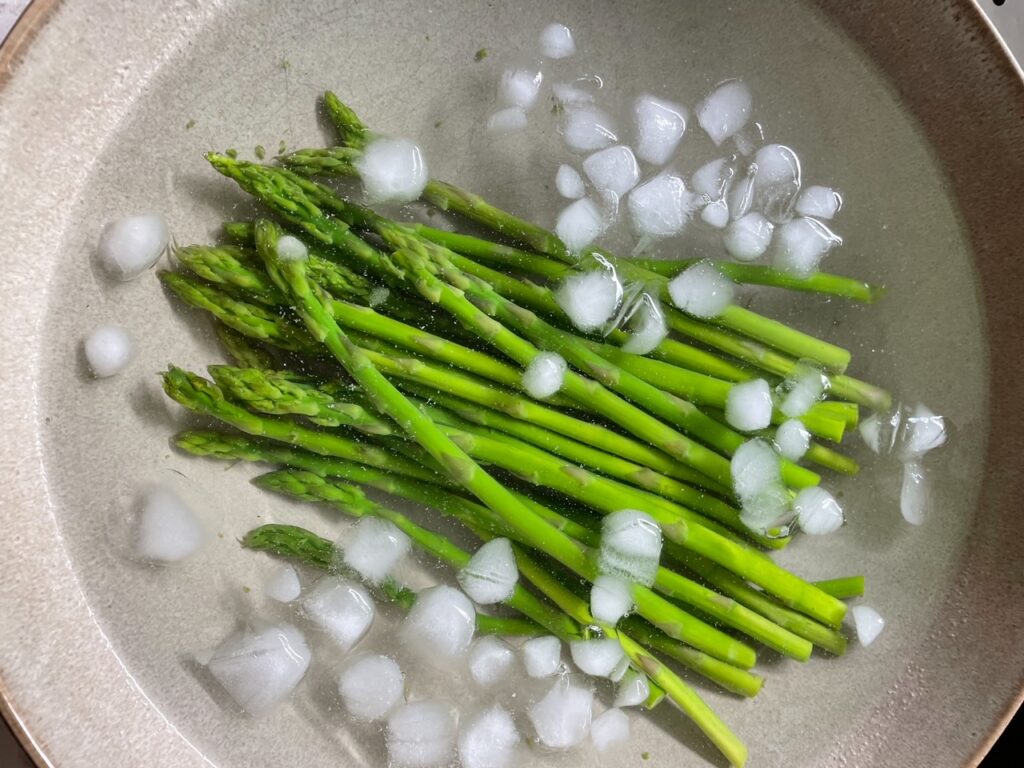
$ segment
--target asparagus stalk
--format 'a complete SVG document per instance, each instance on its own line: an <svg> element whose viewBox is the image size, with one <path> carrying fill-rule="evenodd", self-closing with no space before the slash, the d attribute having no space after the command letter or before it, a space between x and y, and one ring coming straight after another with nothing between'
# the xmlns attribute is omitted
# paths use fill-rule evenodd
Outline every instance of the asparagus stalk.
<svg viewBox="0 0 1024 768"><path fill-rule="evenodd" d="M480 198L450 184L431 179L425 189L422 197L443 210L453 210L516 240L527 244L541 253L571 264L576 262L556 235L499 209ZM817 360L828 368L841 372L849 362L850 356L847 351L744 309L733 305L715 321L773 345L798 357ZM666 279L604 251L599 252L624 275L646 282L654 281L666 285ZM365 126L362 133L339 130L347 143L353 141L338 160L347 161L348 169L339 164L338 171L348 174L354 173L352 149L360 149L366 144ZM297 159L291 159L293 165L299 164Z"/></svg>
<svg viewBox="0 0 1024 768"><path fill-rule="evenodd" d="M486 511L464 498L413 480L398 478L381 471L309 454L281 446L260 443L240 437L200 431L182 433L174 439L180 447L196 455L210 456L224 460L245 460L284 464L307 471L300 476L308 480L310 473L319 477L339 477L373 487L415 502L427 504L444 514L454 516L464 523L476 525L481 517L486 517ZM656 589L689 605L767 645L800 660L805 660L810 649L791 633L786 632L706 588L663 567L659 569L655 584ZM596 546L599 538L597 533L562 518L551 510L531 501L530 506L552 524L591 546ZM302 492L306 499L328 487L323 481L306 482ZM508 531L499 524L493 531L504 534ZM283 483L278 483L278 489L288 490Z"/></svg>
<svg viewBox="0 0 1024 768"><path fill-rule="evenodd" d="M420 295L443 308L505 354L526 366L539 351L534 345L515 335L468 300L464 294L440 280L430 271L428 262L414 249L423 245L418 241L411 241L414 250L396 251L395 258L401 256L401 267L349 231L347 225L327 217L316 203L330 203L333 211L346 210L361 217L376 218L374 214L346 203L322 186L304 181L286 171L235 161L228 157L210 154L209 159L214 167L266 203L291 223L324 242L336 245L385 277L400 281L407 269ZM595 410L670 455L728 484L728 463L721 457L617 396L597 383L570 372L565 376L564 393ZM398 237L403 231L400 225L393 225L390 231Z"/></svg>
<svg viewBox="0 0 1024 768"><path fill-rule="evenodd" d="M305 529L296 526L276 524L269 524L250 530L240 542L243 547L256 551L262 551L297 561L314 568L330 573L337 572L339 560L336 544ZM526 619L489 616L478 612L476 616L476 630L481 633L508 636L537 636L552 631ZM416 593L387 579L379 588L386 598L408 612L416 601Z"/></svg>
<svg viewBox="0 0 1024 768"><path fill-rule="evenodd" d="M865 583L863 575L830 579L814 582L817 587L828 594L839 599L846 599L864 596Z"/></svg>
<svg viewBox="0 0 1024 768"><path fill-rule="evenodd" d="M665 691L670 700L680 708L699 727L734 766L743 766L747 758L747 749L728 727L700 697L692 688L685 683L660 661L624 632L595 620L591 614L586 603L566 588L525 552L517 548L516 555L520 570L533 584L537 586L567 613L586 626L597 626L606 637L617 639L632 663Z"/></svg>
<svg viewBox="0 0 1024 768"><path fill-rule="evenodd" d="M228 401L219 387L201 377L172 366L163 375L163 387L168 396L190 410L207 415L232 426L246 434L266 438L324 455L386 469L428 482L437 477L435 473L378 447L354 440L335 433L308 429L288 421L269 418L246 410Z"/></svg>
<svg viewBox="0 0 1024 768"><path fill-rule="evenodd" d="M253 342L249 337L239 333L218 320L215 324L215 331L219 340L230 358L241 367L260 369L269 369L274 367L273 357L257 342Z"/></svg>
<svg viewBox="0 0 1024 768"><path fill-rule="evenodd" d="M331 427L347 426L368 434L379 435L391 435L393 430L388 424L370 413L358 404L340 401L310 385L305 378L291 373L221 365L208 367L212 379L228 397L254 410L272 415L303 415L317 425Z"/></svg>
<svg viewBox="0 0 1024 768"><path fill-rule="evenodd" d="M461 569L469 563L471 555L447 538L422 527L400 513L368 499L362 491L348 484L328 481L314 473L295 469L272 472L257 478L255 482L261 487L310 501L326 502L339 511L354 517L372 516L389 521L406 534L416 546L452 568ZM563 639L579 638L579 629L569 617L517 585L512 595L505 603L545 629Z"/></svg>

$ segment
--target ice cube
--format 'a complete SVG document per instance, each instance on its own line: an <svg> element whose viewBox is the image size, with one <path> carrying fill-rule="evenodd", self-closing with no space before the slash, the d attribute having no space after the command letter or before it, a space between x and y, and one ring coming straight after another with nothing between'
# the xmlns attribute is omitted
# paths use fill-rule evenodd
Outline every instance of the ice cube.
<svg viewBox="0 0 1024 768"><path fill-rule="evenodd" d="M600 193L607 196L621 197L634 187L639 179L639 168L634 155L628 146L616 145L593 153L584 160L582 166L585 174Z"/></svg>
<svg viewBox="0 0 1024 768"><path fill-rule="evenodd" d="M488 687L505 678L511 671L515 661L514 650L503 640L493 636L483 636L474 642L469 653L469 666L472 677L481 686Z"/></svg>
<svg viewBox="0 0 1024 768"><path fill-rule="evenodd" d="M85 338L84 345L85 358L93 374L98 378L107 378L124 370L135 356L135 345L126 329L119 326L106 324L98 326Z"/></svg>
<svg viewBox="0 0 1024 768"><path fill-rule="evenodd" d="M733 283L725 277L711 261L703 260L690 266L670 281L668 289L673 302L678 308L696 317L711 318L720 315L732 302L734 295Z"/></svg>
<svg viewBox="0 0 1024 768"><path fill-rule="evenodd" d="M475 602L482 605L503 602L512 596L518 580L518 569L510 541L504 538L495 538L481 546L458 575L459 582L466 594Z"/></svg>
<svg viewBox="0 0 1024 768"><path fill-rule="evenodd" d="M799 419L789 419L781 424L776 431L774 440L776 447L781 455L791 461L799 461L807 451L810 445L810 432Z"/></svg>
<svg viewBox="0 0 1024 768"><path fill-rule="evenodd" d="M397 705L404 695L404 676L398 664L390 657L379 655L367 655L356 660L347 666L340 675L338 683L338 690L346 709L357 718L370 721L381 719Z"/></svg>
<svg viewBox="0 0 1024 768"><path fill-rule="evenodd" d="M817 219L803 217L794 219L781 225L777 231L773 259L774 266L784 271L790 272L798 276L807 276L817 271L820 261L832 248L840 244L842 240Z"/></svg>
<svg viewBox="0 0 1024 768"><path fill-rule="evenodd" d="M622 647L617 639L611 638L591 639L570 642L570 650L573 661L580 670L589 676L608 678L614 681L620 680L628 667L629 661Z"/></svg>
<svg viewBox="0 0 1024 768"><path fill-rule="evenodd" d="M751 91L742 80L730 80L721 84L702 102L697 111L698 122L715 144L719 145L742 129L751 117L753 108Z"/></svg>
<svg viewBox="0 0 1024 768"><path fill-rule="evenodd" d="M842 197L838 192L828 187L820 186L809 186L803 190L796 203L795 209L798 215L827 220L832 219L840 209L842 205Z"/></svg>
<svg viewBox="0 0 1024 768"><path fill-rule="evenodd" d="M499 89L500 97L509 107L517 107L525 111L530 110L536 101L542 81L542 73L538 71L520 69L518 70L509 70L503 73Z"/></svg>
<svg viewBox="0 0 1024 768"><path fill-rule="evenodd" d="M590 594L590 606L593 617L598 621L613 625L632 610L633 606L630 583L619 577L607 575L601 575L594 580Z"/></svg>
<svg viewBox="0 0 1024 768"><path fill-rule="evenodd" d="M521 740L510 713L498 704L474 716L461 728L458 740L458 750L462 768L504 768L513 764L518 754Z"/></svg>
<svg viewBox="0 0 1024 768"><path fill-rule="evenodd" d="M618 306L622 295L622 288L612 272L605 270L593 270L574 274L564 280L556 294L556 300L576 328L584 332L591 332L599 329L610 319Z"/></svg>
<svg viewBox="0 0 1024 768"><path fill-rule="evenodd" d="M551 23L543 30L540 37L540 45L542 53L546 58L555 59L562 59L572 56L576 51L575 42L571 30L564 25L557 23Z"/></svg>
<svg viewBox="0 0 1024 768"><path fill-rule="evenodd" d="M536 399L544 399L552 396L561 389L568 367L566 362L562 356L556 353L546 352L539 352L533 359L523 372L522 381L523 389L532 397Z"/></svg>
<svg viewBox="0 0 1024 768"><path fill-rule="evenodd" d="M773 408L771 390L767 381L760 378L732 385L728 393L725 413L726 421L738 431L749 432L763 429L770 426Z"/></svg>
<svg viewBox="0 0 1024 768"><path fill-rule="evenodd" d="M556 225L556 233L570 252L578 252L589 245L605 231L607 223L601 209L587 196L570 204L560 212Z"/></svg>
<svg viewBox="0 0 1024 768"><path fill-rule="evenodd" d="M637 99L634 105L634 113L637 135L637 154L642 160L657 165L662 165L668 161L674 152L685 132L688 114L684 106L668 100L660 99L650 94L644 94Z"/></svg>
<svg viewBox="0 0 1024 768"><path fill-rule="evenodd" d="M365 147L361 156L353 163L361 178L368 197L375 202L407 202L417 199L422 192L429 178L427 165L420 149L415 143L403 138L380 137L373 140Z"/></svg>
<svg viewBox="0 0 1024 768"><path fill-rule="evenodd" d="M558 193L566 198L575 200L583 197L586 193L584 182L578 171L570 165L562 164L557 170L555 183Z"/></svg>
<svg viewBox="0 0 1024 768"><path fill-rule="evenodd" d="M146 494L137 520L136 533L137 552L143 559L167 563L180 561L193 554L199 549L206 537L206 532L200 520L176 492L165 486L157 486Z"/></svg>
<svg viewBox="0 0 1024 768"><path fill-rule="evenodd" d="M290 565L285 564L278 567L265 582L264 591L267 597L282 603L290 603L299 597L301 593L301 584L294 568Z"/></svg>
<svg viewBox="0 0 1024 768"><path fill-rule="evenodd" d="M781 482L781 469L779 457L768 443L760 439L753 439L742 444L735 452L731 460L731 473L735 492L740 499L751 498L766 489Z"/></svg>
<svg viewBox="0 0 1024 768"><path fill-rule="evenodd" d="M365 517L356 522L353 534L344 550L343 562L369 582L378 583L383 581L410 549L411 542L408 536L389 521L372 517Z"/></svg>
<svg viewBox="0 0 1024 768"><path fill-rule="evenodd" d="M639 236L658 238L673 236L682 231L691 215L695 204L694 195L688 191L682 178L669 172L663 172L633 189L629 195L627 203L633 230Z"/></svg>
<svg viewBox="0 0 1024 768"><path fill-rule="evenodd" d="M563 131L563 137L566 143L572 150L580 152L592 152L609 146L617 140L617 130L613 121L609 115L602 110L592 107L578 107L567 110Z"/></svg>
<svg viewBox="0 0 1024 768"><path fill-rule="evenodd" d="M617 745L628 742L630 734L630 724L628 716L620 709L613 708L606 711L593 720L591 727L591 740L599 752L605 752Z"/></svg>
<svg viewBox="0 0 1024 768"><path fill-rule="evenodd" d="M654 519L642 511L625 509L607 515L603 520L598 562L600 574L616 576L648 586L652 585L656 576L662 547L662 536L660 527Z"/></svg>
<svg viewBox="0 0 1024 768"><path fill-rule="evenodd" d="M455 746L456 726L452 712L448 706L432 699L402 705L393 711L387 721L386 740L389 758L392 765L402 768L431 768L447 765L452 758Z"/></svg>
<svg viewBox="0 0 1024 768"><path fill-rule="evenodd" d="M303 634L290 623L258 624L234 633L216 647L206 664L211 674L241 708L254 717L264 716L286 699L298 685L307 670L311 655Z"/></svg>
<svg viewBox="0 0 1024 768"><path fill-rule="evenodd" d="M122 280L129 280L139 276L154 265L160 257L167 249L170 238L169 228L162 215L154 213L148 213L127 216L107 223L102 229L98 249L99 259L107 271Z"/></svg>
<svg viewBox="0 0 1024 768"><path fill-rule="evenodd" d="M724 237L724 244L728 253L738 260L746 262L755 260L765 253L770 243L775 226L761 214L756 212L750 212L730 223Z"/></svg>
<svg viewBox="0 0 1024 768"><path fill-rule="evenodd" d="M476 612L471 601L461 591L446 585L438 585L420 592L412 608L402 624L401 634L406 644L426 658L436 660L444 664L464 655L472 642L475 625Z"/></svg>
<svg viewBox="0 0 1024 768"><path fill-rule="evenodd" d="M588 687L582 687L575 684L566 676L556 681L546 695L529 709L528 715L540 741L546 746L557 749L567 749L577 745L585 739L590 729L593 698L593 690Z"/></svg>
<svg viewBox="0 0 1024 768"><path fill-rule="evenodd" d="M528 676L534 678L541 678L553 675L558 671L561 664L561 641L555 636L543 636L527 640L522 647L523 657Z"/></svg>
<svg viewBox="0 0 1024 768"><path fill-rule="evenodd" d="M812 535L826 535L834 532L842 526L844 518L842 509L833 496L823 488L817 487L802 488L793 501L793 505L801 529L806 533Z"/></svg>
<svg viewBox="0 0 1024 768"><path fill-rule="evenodd" d="M371 597L362 586L337 576L327 576L317 580L302 602L304 612L311 620L328 634L343 651L348 651L362 639L371 627L375 616L375 608Z"/></svg>

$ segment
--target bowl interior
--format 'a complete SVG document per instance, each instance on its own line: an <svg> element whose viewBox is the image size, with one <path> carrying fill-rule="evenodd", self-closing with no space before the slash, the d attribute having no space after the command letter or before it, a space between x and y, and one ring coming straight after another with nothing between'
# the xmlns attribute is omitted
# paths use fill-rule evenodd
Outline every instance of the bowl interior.
<svg viewBox="0 0 1024 768"><path fill-rule="evenodd" d="M168 447L168 436L193 420L163 398L156 373L169 362L197 369L222 359L203 319L170 303L152 274L128 284L110 282L95 266L93 246L104 221L132 211L164 211L179 244L208 241L225 218L252 215L250 203L205 165L203 151L231 147L250 158L257 143L272 151L329 142L315 114L316 97L328 87L353 104L370 126L422 142L434 176L451 179L547 226L560 206L551 184L558 164L568 158L543 100L530 137L494 137L483 130L501 69L532 60L538 30L552 19L569 24L581 46L581 56L545 68L548 78L600 75L606 105L621 114L633 97L647 90L694 106L715 83L736 75L749 81L766 137L797 149L806 181L841 188L846 204L835 225L846 243L828 262L828 269L886 283L887 298L871 308L757 290L744 296L751 306L827 336L853 350L851 374L886 385L909 403L926 402L953 425L950 443L928 460L935 502L927 525L911 529L898 515L899 470L872 459L856 438L847 447L864 465L860 478L827 480L846 505L849 524L833 538L798 540L779 560L810 579L865 573L869 602L889 620L878 643L836 659L816 656L804 666L760 653L767 684L756 701L741 701L694 683L747 743L758 765L812 765L842 761L852 748L842 740L876 715L880 703L906 694L894 682L927 653L937 631L957 631L943 607L965 550L980 486L988 427L988 352L972 250L942 165L894 90L854 43L817 11L802 2L715 4L526 2L485 7L468 2L272 5L237 1L193 15L186 35L145 65L134 50L118 70L126 81L144 83L111 108L97 101L105 126L66 192L54 234L60 253L45 260L44 318L35 338L40 364L33 380L42 468L59 539L91 615L125 671L179 736L214 765L382 765L385 760L378 728L351 724L335 698L338 655L320 651L293 702L259 722L235 713L189 655L213 644L246 618L290 615L261 596L274 562L240 550L237 537L263 521L297 522L327 535L344 535L344 526L331 513L269 497L247 483L254 469L185 458ZM158 482L174 484L204 514L216 536L200 554L178 566L152 569L131 559L129 526L141 489ZM614 764L681 761L693 750L716 763L710 748L679 714L662 707L651 717L635 716L632 746ZM84 331L105 321L124 324L138 341L139 355L129 372L113 380L91 381L80 355ZM450 675L420 670L410 678L411 697L442 693L467 713L504 693L475 691ZM694 128L683 142L677 165L687 174L716 154L713 146ZM658 248L660 257L716 252L716 239L695 230ZM361 649L394 650L395 615L388 611ZM554 756L533 750L529 764L601 762L594 754ZM84 12L68 6L55 15L51 35L68 33ZM416 585L438 577L428 564L416 562L405 575ZM89 106L69 103L69 129L90 118ZM964 734L954 741L965 757L977 739ZM492 55L477 63L473 53L486 46ZM183 20L169 11L156 26ZM127 24L145 26L145 19L129 14Z"/></svg>

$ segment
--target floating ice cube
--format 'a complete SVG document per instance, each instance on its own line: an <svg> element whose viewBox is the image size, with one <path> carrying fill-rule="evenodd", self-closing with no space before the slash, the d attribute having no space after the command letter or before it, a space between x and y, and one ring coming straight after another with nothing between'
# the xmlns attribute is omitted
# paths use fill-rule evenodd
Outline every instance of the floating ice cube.
<svg viewBox="0 0 1024 768"><path fill-rule="evenodd" d="M632 354L645 355L657 348L668 335L667 323L659 302L656 297L644 293L636 309L629 319L630 336L622 346L623 350Z"/></svg>
<svg viewBox="0 0 1024 768"><path fill-rule="evenodd" d="M572 150L580 152L589 152L598 150L609 146L617 140L617 130L614 122L608 114L599 109L592 107L578 107L567 110L563 131L563 137L566 143Z"/></svg>
<svg viewBox="0 0 1024 768"><path fill-rule="evenodd" d="M344 562L369 582L378 583L383 581L410 549L411 542L408 536L389 521L372 517L359 519L354 528L354 533L344 550Z"/></svg>
<svg viewBox="0 0 1024 768"><path fill-rule="evenodd" d="M662 545L661 529L653 518L641 511L625 509L609 514L603 519L598 567L601 574L616 576L648 586L652 585L657 573Z"/></svg>
<svg viewBox="0 0 1024 768"><path fill-rule="evenodd" d="M728 253L738 260L746 262L755 260L765 253L770 243L775 226L761 214L756 212L750 212L730 223L724 237L724 244Z"/></svg>
<svg viewBox="0 0 1024 768"><path fill-rule="evenodd" d="M724 200L717 200L705 205L701 212L701 217L704 222L713 227L719 229L723 229L728 225L730 216L727 202Z"/></svg>
<svg viewBox="0 0 1024 768"><path fill-rule="evenodd" d="M750 210L752 205L754 189L754 178L748 175L735 181L730 187L726 199L729 207L731 218L738 219L746 215Z"/></svg>
<svg viewBox="0 0 1024 768"><path fill-rule="evenodd" d="M285 564L278 567L265 582L264 591L267 597L282 603L290 603L301 595L301 584L294 568L290 565Z"/></svg>
<svg viewBox="0 0 1024 768"><path fill-rule="evenodd" d="M791 418L803 416L807 411L824 397L829 388L829 381L826 375L817 367L808 363L800 362L782 383L777 386L775 395L779 405L779 409L785 415Z"/></svg>
<svg viewBox="0 0 1024 768"><path fill-rule="evenodd" d="M768 486L757 493L743 498L740 518L741 522L749 528L760 533L769 533L773 530L777 530L779 535L786 535L790 523L795 515L789 491L780 483Z"/></svg>
<svg viewBox="0 0 1024 768"><path fill-rule="evenodd" d="M275 250L276 254L281 261L288 262L296 262L308 260L308 250L305 244L295 236L286 234L279 237L275 245Z"/></svg>
<svg viewBox="0 0 1024 768"><path fill-rule="evenodd" d="M458 741L458 750L462 768L504 768L513 764L518 754L521 740L510 713L498 704L471 718L460 730Z"/></svg>
<svg viewBox="0 0 1024 768"><path fill-rule="evenodd" d="M735 168L728 158L718 158L707 163L694 172L690 179L692 188L696 193L705 196L710 201L722 199L728 190L735 174Z"/></svg>
<svg viewBox="0 0 1024 768"><path fill-rule="evenodd" d="M550 397L559 391L563 384L568 368L566 361L558 353L540 352L533 359L523 372L522 379L523 389L532 397L536 399L542 399Z"/></svg>
<svg viewBox="0 0 1024 768"><path fill-rule="evenodd" d="M599 329L610 319L618 306L622 295L622 287L609 270L592 270L574 274L564 280L556 294L556 300L576 328L584 332L591 332Z"/></svg>
<svg viewBox="0 0 1024 768"><path fill-rule="evenodd" d="M589 245L603 233L607 225L604 215L598 206L589 198L585 197L570 204L560 213L556 225L556 233L570 252L578 252Z"/></svg>
<svg viewBox="0 0 1024 768"><path fill-rule="evenodd" d="M791 461L798 461L805 455L810 445L810 433L806 426L798 419L789 419L781 424L776 431L774 440L776 447L781 455Z"/></svg>
<svg viewBox="0 0 1024 768"><path fill-rule="evenodd" d="M98 250L100 260L106 270L122 280L131 280L151 268L167 249L170 238L170 232L166 222L160 214L148 213L129 216L107 223L101 232Z"/></svg>
<svg viewBox="0 0 1024 768"><path fill-rule="evenodd" d="M424 656L445 663L465 654L472 641L475 628L476 611L472 603L461 591L446 585L439 585L420 592L412 608L402 624L401 634L407 645Z"/></svg>
<svg viewBox="0 0 1024 768"><path fill-rule="evenodd" d="M693 194L688 191L682 178L669 172L663 172L633 189L628 196L628 208L634 232L639 236L659 238L675 235L683 230L693 210L695 202Z"/></svg>
<svg viewBox="0 0 1024 768"><path fill-rule="evenodd" d="M919 525L923 523L927 515L930 498L928 483L923 465L916 461L909 461L904 464L900 498L900 504L901 514L907 522L913 525Z"/></svg>
<svg viewBox="0 0 1024 768"><path fill-rule="evenodd" d="M266 715L288 697L301 681L309 665L311 654L305 639L300 631L287 622L274 625L259 624L232 634L215 649L206 664L211 674L241 708L254 717Z"/></svg>
<svg viewBox="0 0 1024 768"><path fill-rule="evenodd" d="M122 327L114 325L99 325L84 340L84 353L90 369L97 378L104 378L112 376L125 369L135 356L135 345L127 331Z"/></svg>
<svg viewBox="0 0 1024 768"><path fill-rule="evenodd" d="M542 81L542 72L520 69L518 70L509 70L503 73L499 89L500 97L509 107L518 107L525 111L531 109L536 101Z"/></svg>
<svg viewBox="0 0 1024 768"><path fill-rule="evenodd" d="M346 709L355 717L364 720L377 720L388 714L402 699L404 692L404 676L398 664L391 658L380 655L368 655L360 658L348 665L339 676L338 690Z"/></svg>
<svg viewBox="0 0 1024 768"><path fill-rule="evenodd" d="M427 165L419 147L411 141L401 138L380 137L371 141L365 148L361 156L353 163L361 178L368 197L375 202L407 202L417 199L422 192L429 178Z"/></svg>
<svg viewBox="0 0 1024 768"><path fill-rule="evenodd" d="M781 469L779 457L768 443L760 439L753 439L742 444L735 452L731 460L731 472L735 493L741 499L752 498L762 491L781 482Z"/></svg>
<svg viewBox="0 0 1024 768"><path fill-rule="evenodd" d="M555 636L543 636L527 640L522 647L523 657L528 676L535 678L547 677L553 675L559 670L561 663L561 641Z"/></svg>
<svg viewBox="0 0 1024 768"><path fill-rule="evenodd" d="M561 164L557 170L555 183L557 191L564 197L570 199L578 199L583 197L586 192L584 182L580 174L572 166L565 164Z"/></svg>
<svg viewBox="0 0 1024 768"><path fill-rule="evenodd" d="M487 131L494 133L510 133L524 129L528 123L528 118L525 111L521 107L513 106L496 111L488 118L487 125Z"/></svg>
<svg viewBox="0 0 1024 768"><path fill-rule="evenodd" d="M137 520L136 531L137 552L143 558L151 561L168 563L182 560L196 552L202 544L206 535L203 525L186 503L171 489L165 486L157 486L146 494Z"/></svg>
<svg viewBox="0 0 1024 768"><path fill-rule="evenodd" d="M594 94L581 86L579 81L574 82L563 82L555 83L552 87L553 97L564 107L577 107L590 104L594 101Z"/></svg>
<svg viewBox="0 0 1024 768"><path fill-rule="evenodd" d="M840 209L842 205L842 197L838 192L828 187L820 186L809 186L803 190L796 203L795 209L798 215L827 220L832 219Z"/></svg>
<svg viewBox="0 0 1024 768"><path fill-rule="evenodd" d="M577 745L585 739L590 729L593 699L593 689L577 686L566 676L556 681L544 697L530 708L528 715L540 741L546 746L557 749L567 749Z"/></svg>
<svg viewBox="0 0 1024 768"><path fill-rule="evenodd" d="M796 513L801 529L806 533L812 535L826 535L834 532L842 526L844 518L842 509L833 496L823 488L817 487L802 488L793 501L793 507Z"/></svg>
<svg viewBox="0 0 1024 768"><path fill-rule="evenodd" d="M732 385L728 393L725 412L726 421L737 430L747 432L760 430L770 426L773 408L771 390L767 382L761 378Z"/></svg>
<svg viewBox="0 0 1024 768"><path fill-rule="evenodd" d="M885 626L885 621L875 609L865 605L860 605L852 607L852 612L858 639L863 646L868 646L875 641Z"/></svg>
<svg viewBox="0 0 1024 768"><path fill-rule="evenodd" d="M485 687L490 686L508 676L514 664L515 658L513 649L502 639L492 636L482 636L474 642L469 653L469 666L471 674L476 683Z"/></svg>
<svg viewBox="0 0 1024 768"><path fill-rule="evenodd" d="M729 80L718 86L697 109L697 121L717 146L735 134L746 125L753 111L752 96L746 84L739 80Z"/></svg>
<svg viewBox="0 0 1024 768"><path fill-rule="evenodd" d="M673 303L680 309L699 318L712 318L721 314L732 303L734 295L734 287L732 282L726 278L712 262L704 260L690 266L670 281L668 288Z"/></svg>
<svg viewBox="0 0 1024 768"><path fill-rule="evenodd" d="M650 688L647 676L631 668L625 674L617 687L614 702L615 707L639 706L645 703L650 695Z"/></svg>
<svg viewBox="0 0 1024 768"><path fill-rule="evenodd" d="M947 439L944 418L936 414L923 404L919 404L915 407L904 417L899 450L900 456L903 460L918 459L930 451L943 445Z"/></svg>
<svg viewBox="0 0 1024 768"><path fill-rule="evenodd" d="M754 179L754 192L753 205L761 211L770 221L779 222L789 219L801 186L801 169L798 157L791 148L778 144L770 144L760 148L756 153L754 161L757 170Z"/></svg>
<svg viewBox="0 0 1024 768"><path fill-rule="evenodd" d="M571 30L564 25L557 23L551 23L543 30L540 37L540 45L542 53L546 58L555 59L562 59L572 56L576 51L575 42Z"/></svg>
<svg viewBox="0 0 1024 768"><path fill-rule="evenodd" d="M375 608L371 597L362 586L339 577L327 576L318 580L307 594L302 603L305 614L331 637L343 651L348 651L362 639L371 627L375 616Z"/></svg>
<svg viewBox="0 0 1024 768"><path fill-rule="evenodd" d="M634 105L634 114L637 136L637 155L642 160L657 165L661 165L667 162L674 152L685 132L688 114L686 108L674 102L658 98L650 94L644 94L637 99Z"/></svg>
<svg viewBox="0 0 1024 768"><path fill-rule="evenodd" d="M603 195L617 198L621 197L634 187L639 179L639 168L632 150L625 145L616 145L593 153L584 160L582 166L585 174L597 190Z"/></svg>
<svg viewBox="0 0 1024 768"><path fill-rule="evenodd" d="M630 583L624 579L616 576L601 575L594 580L590 594L590 603L591 613L596 621L614 625L633 609L633 605Z"/></svg>
<svg viewBox="0 0 1024 768"><path fill-rule="evenodd" d="M773 264L779 269L801 276L807 276L817 271L820 261L832 248L840 244L842 240L817 219L803 217L794 219L781 225L777 230L773 259Z"/></svg>
<svg viewBox="0 0 1024 768"><path fill-rule="evenodd" d="M629 740L630 732L630 724L628 716L621 710L617 708L613 708L606 711L592 721L591 728L591 740L599 752L605 752L617 745L625 743Z"/></svg>
<svg viewBox="0 0 1024 768"><path fill-rule="evenodd" d="M580 670L589 676L608 678L614 681L620 680L628 667L628 660L622 647L617 639L611 638L581 640L570 643L570 650L573 661Z"/></svg>
<svg viewBox="0 0 1024 768"><path fill-rule="evenodd" d="M458 575L459 582L466 594L475 602L482 605L503 602L512 596L518 580L518 569L510 541L504 538L496 538L482 545Z"/></svg>
<svg viewBox="0 0 1024 768"><path fill-rule="evenodd" d="M425 700L402 705L393 711L387 721L386 741L390 763L401 768L430 768L447 765L452 758L455 746L456 726L452 713L447 705L431 700Z"/></svg>

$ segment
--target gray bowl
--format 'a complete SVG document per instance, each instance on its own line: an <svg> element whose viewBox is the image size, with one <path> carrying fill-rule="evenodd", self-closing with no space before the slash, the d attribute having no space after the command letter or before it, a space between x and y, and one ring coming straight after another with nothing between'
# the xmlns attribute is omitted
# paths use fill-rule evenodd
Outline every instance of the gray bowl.
<svg viewBox="0 0 1024 768"><path fill-rule="evenodd" d="M139 209L165 211L180 243L208 238L217 222L245 203L201 159L208 148L322 144L312 105L325 87L342 93L372 125L421 140L437 174L482 190L512 209L549 223L550 203L529 194L554 173L553 143L494 148L479 130L500 61L525 54L544 23L565 20L621 91L656 90L693 105L717 80L740 74L752 82L769 136L794 142L809 166L847 193L841 227L847 241L830 269L886 280L888 298L869 310L755 294L750 301L810 327L833 322L832 337L854 350L854 372L942 410L954 425L953 440L933 460L936 503L927 525L911 530L898 517L898 477L866 456L862 478L834 483L850 510L849 526L826 542L799 541L781 559L809 578L865 572L871 602L890 622L878 643L838 659L816 657L804 666L761 655L768 683L756 701L742 701L701 689L750 747L754 766L933 766L977 763L1020 700L1024 667L1024 527L1019 516L1024 409L1020 244L1024 241L1024 89L1017 69L971 2L754 3L568 2L206 3L68 3L37 0L0 54L0 250L5 285L0 361L4 384L2 468L5 534L0 540L0 706L39 763L62 766L383 765L379 737L346 724L333 699L331 659L317 665L292 705L258 723L228 712L187 654L218 640L239 617L268 610L257 596L271 561L239 552L234 539L259 521L295 519L329 532L336 521L308 508L271 501L247 484L248 470L186 460L166 444L182 413L164 403L154 374L170 361L197 367L217 360L216 347L193 316L171 307L151 274L129 284L112 283L93 264L94 243L104 220ZM171 480L202 507L221 538L177 568L144 568L128 556L126 525L140 486ZM658 765L717 757L681 717L665 708L635 725L635 748L615 764ZM93 382L83 368L78 345L87 328L112 319L127 325L141 345L133 368L115 380ZM598 760L593 755L556 757L534 753L534 764ZM498 59L474 64L474 52L486 45Z"/></svg>

